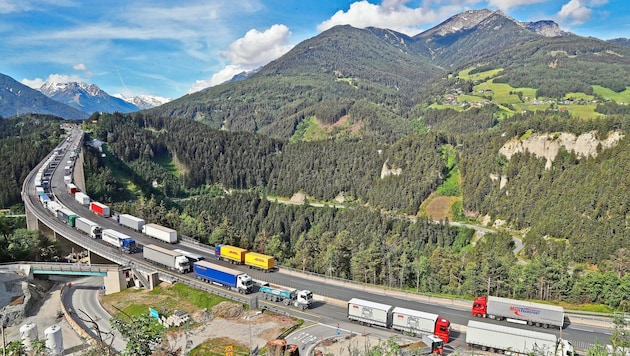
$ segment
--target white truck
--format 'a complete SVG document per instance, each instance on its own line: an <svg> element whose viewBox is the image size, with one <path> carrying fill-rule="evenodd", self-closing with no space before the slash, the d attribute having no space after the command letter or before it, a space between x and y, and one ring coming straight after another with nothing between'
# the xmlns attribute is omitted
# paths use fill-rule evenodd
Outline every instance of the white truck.
<svg viewBox="0 0 630 356"><path fill-rule="evenodd" d="M82 217L80 217L75 220L75 227L80 231L86 234L94 239L100 239L102 234L102 229L97 223Z"/></svg>
<svg viewBox="0 0 630 356"><path fill-rule="evenodd" d="M574 353L574 348L568 341L558 338L554 335L545 333L486 323L470 320L468 323L466 334L466 342L469 347L481 348L480 350L500 353L527 354L533 354L543 356L572 356Z"/></svg>
<svg viewBox="0 0 630 356"><path fill-rule="evenodd" d="M90 200L89 196L81 192L76 192L75 195L75 200L84 206L88 206L90 204Z"/></svg>
<svg viewBox="0 0 630 356"><path fill-rule="evenodd" d="M157 224L150 223L142 225L142 233L146 235L171 244L177 242L177 231Z"/></svg>
<svg viewBox="0 0 630 356"><path fill-rule="evenodd" d="M430 335L440 337L443 341L448 342L450 337L450 321L438 315L421 311L399 307L393 307L391 321L392 325L391 328L412 335Z"/></svg>
<svg viewBox="0 0 630 356"><path fill-rule="evenodd" d="M348 319L354 321L370 326L373 325L389 328L391 324L391 313L393 306L375 302L363 300L357 298L353 298L347 303L348 311Z"/></svg>
<svg viewBox="0 0 630 356"><path fill-rule="evenodd" d="M143 226L146 222L142 219L128 214L122 214L118 215L118 223L122 226L124 226L132 229L137 231L141 231Z"/></svg>
<svg viewBox="0 0 630 356"><path fill-rule="evenodd" d="M275 302L281 301L287 306L292 305L297 308L304 310L311 306L313 298L313 294L310 290L285 289L278 287L262 286L258 289L263 295L263 299Z"/></svg>
<svg viewBox="0 0 630 356"><path fill-rule="evenodd" d="M102 232L102 240L107 243L115 247L120 249L126 253L136 253L136 243L134 239L127 235L112 229L104 229Z"/></svg>
<svg viewBox="0 0 630 356"><path fill-rule="evenodd" d="M184 273L191 272L191 265L188 259L180 253L152 244L143 246L143 258L157 264L164 266L170 270L173 270L183 274Z"/></svg>

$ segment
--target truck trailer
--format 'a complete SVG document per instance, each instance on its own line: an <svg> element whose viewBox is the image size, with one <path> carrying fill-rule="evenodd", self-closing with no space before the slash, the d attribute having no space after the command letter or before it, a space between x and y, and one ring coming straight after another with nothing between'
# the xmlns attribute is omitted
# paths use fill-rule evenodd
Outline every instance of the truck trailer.
<svg viewBox="0 0 630 356"><path fill-rule="evenodd" d="M273 256L270 256L254 252L247 252L245 255L245 264L250 268L254 268L259 269L265 272L268 272L274 269L275 260Z"/></svg>
<svg viewBox="0 0 630 356"><path fill-rule="evenodd" d="M111 215L110 208L107 206L101 203L97 202L91 202L90 205L90 210L95 213L103 217L110 217Z"/></svg>
<svg viewBox="0 0 630 356"><path fill-rule="evenodd" d="M363 300L357 298L353 298L347 303L348 313L348 319L352 321L357 321L368 326L375 325L387 328L391 327L391 312L394 307L390 305Z"/></svg>
<svg viewBox="0 0 630 356"><path fill-rule="evenodd" d="M127 235L111 229L106 229L102 231L102 240L107 243L122 250L123 252L128 253L136 253L136 241Z"/></svg>
<svg viewBox="0 0 630 356"><path fill-rule="evenodd" d="M247 250L242 248L237 247L228 245L217 245L215 248L215 257L220 260L224 260L234 264L243 264L245 261L245 255L247 252Z"/></svg>
<svg viewBox="0 0 630 356"><path fill-rule="evenodd" d="M86 234L94 239L100 239L102 234L102 228L98 224L83 217L80 217L75 220L75 225L76 229Z"/></svg>
<svg viewBox="0 0 630 356"><path fill-rule="evenodd" d="M392 329L412 334L413 335L435 335L448 344L450 336L450 323L448 320L437 315L421 311L399 307L395 307L392 311Z"/></svg>
<svg viewBox="0 0 630 356"><path fill-rule="evenodd" d="M142 233L146 235L168 243L177 243L177 231L157 224L144 224L142 227Z"/></svg>
<svg viewBox="0 0 630 356"><path fill-rule="evenodd" d="M491 296L487 297L483 296L475 298L472 308L472 316L517 322L526 323L530 325L547 328L551 326L562 328L564 324L564 311L563 307L517 300Z"/></svg>
<svg viewBox="0 0 630 356"><path fill-rule="evenodd" d="M90 200L89 196L81 192L76 192L75 195L75 200L81 204L82 205L86 206L90 204Z"/></svg>
<svg viewBox="0 0 630 356"><path fill-rule="evenodd" d="M226 287L232 290L237 291L242 294L248 294L252 292L253 286L252 278L247 274L225 267L213 264L206 261L201 261L193 263L193 271L195 277L204 281Z"/></svg>
<svg viewBox="0 0 630 356"><path fill-rule="evenodd" d="M122 214L118 215L118 221L119 225L127 227L137 231L142 231L142 227L144 226L145 222L143 219L127 214Z"/></svg>
<svg viewBox="0 0 630 356"><path fill-rule="evenodd" d="M575 353L573 347L568 341L558 338L554 335L545 333L486 323L470 320L468 323L466 334L466 342L469 347L475 347L486 351L502 353L525 354L532 354L544 356L571 356Z"/></svg>
<svg viewBox="0 0 630 356"><path fill-rule="evenodd" d="M263 299L277 302L281 301L287 306L292 305L297 308L304 310L311 307L313 297L313 293L308 290L303 290L291 289L289 290L277 287L265 286L261 286L259 290L263 295Z"/></svg>
<svg viewBox="0 0 630 356"><path fill-rule="evenodd" d="M69 184L66 184L67 192L73 195L77 192L77 188L75 184L71 183L67 183Z"/></svg>
<svg viewBox="0 0 630 356"><path fill-rule="evenodd" d="M164 266L170 270L173 270L183 274L191 271L191 266L188 259L180 253L152 244L143 246L143 258L157 264Z"/></svg>
<svg viewBox="0 0 630 356"><path fill-rule="evenodd" d="M177 252L187 257L192 267L192 263L207 259L204 256L188 251L180 249L174 249L173 251Z"/></svg>
<svg viewBox="0 0 630 356"><path fill-rule="evenodd" d="M63 208L56 211L56 214L58 218L68 225L73 227L75 226L75 222L78 217L75 213L65 208Z"/></svg>

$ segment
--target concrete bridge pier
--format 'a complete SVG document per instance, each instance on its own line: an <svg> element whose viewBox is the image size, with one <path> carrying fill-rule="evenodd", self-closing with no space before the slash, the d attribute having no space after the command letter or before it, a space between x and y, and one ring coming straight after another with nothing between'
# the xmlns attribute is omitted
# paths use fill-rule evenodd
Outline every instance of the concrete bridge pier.
<svg viewBox="0 0 630 356"><path fill-rule="evenodd" d="M39 230L39 221L35 215L28 209L25 209L27 228L27 229L32 230Z"/></svg>

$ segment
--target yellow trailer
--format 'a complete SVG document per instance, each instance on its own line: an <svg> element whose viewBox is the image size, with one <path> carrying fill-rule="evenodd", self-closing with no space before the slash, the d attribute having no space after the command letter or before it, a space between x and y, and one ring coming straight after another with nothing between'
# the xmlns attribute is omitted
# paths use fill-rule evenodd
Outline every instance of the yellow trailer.
<svg viewBox="0 0 630 356"><path fill-rule="evenodd" d="M267 272L273 269L275 261L273 256L270 256L254 252L248 252L245 256L245 264L251 268L255 268L263 270Z"/></svg>
<svg viewBox="0 0 630 356"><path fill-rule="evenodd" d="M238 264L243 264L245 260L245 255L247 252L247 250L242 248L237 247L228 245L218 245L215 251L216 257L221 260L226 260Z"/></svg>

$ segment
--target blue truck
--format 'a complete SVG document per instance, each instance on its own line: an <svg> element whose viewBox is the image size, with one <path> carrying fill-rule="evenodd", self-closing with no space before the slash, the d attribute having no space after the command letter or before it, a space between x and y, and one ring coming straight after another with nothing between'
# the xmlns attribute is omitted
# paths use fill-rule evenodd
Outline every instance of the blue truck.
<svg viewBox="0 0 630 356"><path fill-rule="evenodd" d="M136 253L136 243L134 239L127 235L111 229L106 229L101 232L102 240L105 242L120 249L126 253Z"/></svg>
<svg viewBox="0 0 630 356"><path fill-rule="evenodd" d="M203 260L193 263L193 272L195 277L203 281L223 286L243 294L248 294L252 292L253 286L252 278L248 275L239 271L218 265Z"/></svg>

